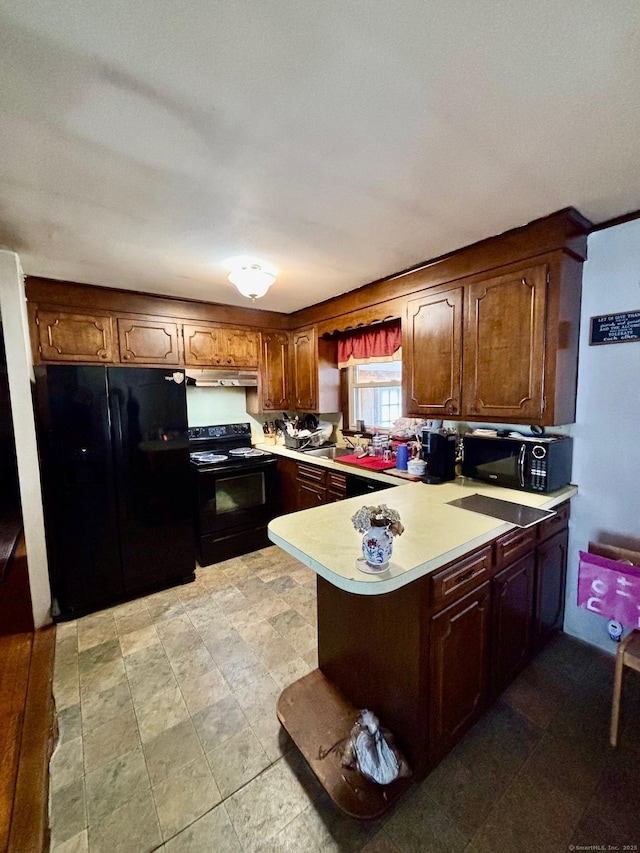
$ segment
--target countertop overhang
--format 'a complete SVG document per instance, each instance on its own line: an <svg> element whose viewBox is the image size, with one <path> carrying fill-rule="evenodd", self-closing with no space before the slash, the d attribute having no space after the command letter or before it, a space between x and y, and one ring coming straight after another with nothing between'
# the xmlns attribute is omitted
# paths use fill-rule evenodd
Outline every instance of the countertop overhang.
<svg viewBox="0 0 640 853"><path fill-rule="evenodd" d="M427 485L421 482L410 483L379 491L369 498L360 496L278 517L269 523L268 532L270 540L338 588L360 595L377 595L394 591L458 559L517 527L512 524L460 508L448 505L449 501L476 493L537 508L552 509L577 494L577 486L570 485L549 495L544 495L491 486L460 476L455 481L438 485ZM354 529L350 518L359 508L368 504L386 504L399 511L405 530L401 536L395 537L392 559L387 571L380 575L367 575L357 569L356 561L361 555L362 535ZM367 472L366 476L379 480L398 482L394 477ZM344 468L331 461L313 458L313 464L326 463L321 467ZM302 454L290 451L285 454L299 460Z"/></svg>

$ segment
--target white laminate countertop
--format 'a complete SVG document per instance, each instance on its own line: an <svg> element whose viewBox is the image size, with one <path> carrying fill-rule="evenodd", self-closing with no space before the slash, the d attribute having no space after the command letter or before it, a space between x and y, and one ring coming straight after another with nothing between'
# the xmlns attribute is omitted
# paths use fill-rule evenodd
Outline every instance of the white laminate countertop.
<svg viewBox="0 0 640 853"><path fill-rule="evenodd" d="M279 517L269 523L268 534L271 540L338 588L357 594L372 595L391 592L481 547L500 535L516 529L515 525L460 508L447 505L449 501L476 493L537 508L550 509L577 494L577 487L570 485L550 495L543 495L491 486L459 476L455 481L438 485L427 485L421 482L410 483ZM361 555L362 535L353 528L351 517L361 506L382 503L398 510L405 528L404 534L394 539L393 555L388 569L384 574L370 575L357 570L356 561ZM345 466L329 462L329 466L345 471ZM290 450L287 454L299 459L302 454ZM397 483L397 479L383 475L388 480ZM314 458L313 463L329 461Z"/></svg>
<svg viewBox="0 0 640 853"><path fill-rule="evenodd" d="M360 476L393 486L408 482L405 479L355 465L349 465L321 457L312 456L303 452L294 450L281 445L255 444L257 448L269 453L290 458L300 463L310 464L352 475Z"/></svg>

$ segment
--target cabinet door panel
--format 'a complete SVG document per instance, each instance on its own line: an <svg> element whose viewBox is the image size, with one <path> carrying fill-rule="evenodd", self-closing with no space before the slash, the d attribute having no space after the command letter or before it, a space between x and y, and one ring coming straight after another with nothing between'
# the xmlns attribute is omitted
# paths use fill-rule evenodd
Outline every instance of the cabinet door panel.
<svg viewBox="0 0 640 853"><path fill-rule="evenodd" d="M461 396L461 355L463 290L459 287L454 289L430 294L410 301L407 307L407 319L404 330L403 350L405 354L403 368L405 391L405 407L408 414L420 415L431 414L440 416L460 414Z"/></svg>
<svg viewBox="0 0 640 853"><path fill-rule="evenodd" d="M297 497L298 495L297 506L298 510L306 509L316 507L326 503L326 490L324 486L308 481L297 480Z"/></svg>
<svg viewBox="0 0 640 853"><path fill-rule="evenodd" d="M317 410L317 367L315 337L315 329L305 329L293 335L292 345L293 351L293 369L294 401L296 409L302 411L306 410L312 412Z"/></svg>
<svg viewBox="0 0 640 853"><path fill-rule="evenodd" d="M223 344L221 338L221 330L215 327L199 326L184 323L183 330L185 353L185 364L189 366L208 366L221 365L223 352L222 353Z"/></svg>
<svg viewBox="0 0 640 853"><path fill-rule="evenodd" d="M176 365L180 363L178 348L178 329L176 323L165 323L153 321L123 319L119 318L117 322L121 361L129 363L154 363Z"/></svg>
<svg viewBox="0 0 640 853"><path fill-rule="evenodd" d="M568 530L565 529L538 546L536 557L536 604L534 628L534 646L537 650L547 641L554 632L562 627L564 614L568 540Z"/></svg>
<svg viewBox="0 0 640 853"><path fill-rule="evenodd" d="M429 725L430 761L437 761L447 752L480 715L488 697L490 584L486 582L475 591L456 602L432 618L430 632L430 676Z"/></svg>
<svg viewBox="0 0 640 853"><path fill-rule="evenodd" d="M262 359L260 369L260 380L261 410L286 410L290 408L289 380L289 339L287 335L279 332L262 334Z"/></svg>
<svg viewBox="0 0 640 853"><path fill-rule="evenodd" d="M236 330L232 329L225 329L223 336L224 343L223 364L236 367L246 367L257 368L258 364L259 340L259 333L241 329Z"/></svg>
<svg viewBox="0 0 640 853"><path fill-rule="evenodd" d="M491 683L493 696L499 695L526 663L529 657L531 648L531 631L533 615L533 595L535 560L534 553L530 554L498 573L493 580L492 655Z"/></svg>
<svg viewBox="0 0 640 853"><path fill-rule="evenodd" d="M499 420L509 418L541 418L544 411L543 389L547 266L543 265L467 285L465 329L465 357L463 395L465 413L471 416Z"/></svg>
<svg viewBox="0 0 640 853"><path fill-rule="evenodd" d="M282 514L298 511L297 480L297 463L292 459L279 456L277 460L277 470L279 479L280 493L280 510Z"/></svg>
<svg viewBox="0 0 640 853"><path fill-rule="evenodd" d="M87 362L109 363L113 361L113 353L112 320L110 316L44 311L39 310L36 316L39 350L44 361Z"/></svg>

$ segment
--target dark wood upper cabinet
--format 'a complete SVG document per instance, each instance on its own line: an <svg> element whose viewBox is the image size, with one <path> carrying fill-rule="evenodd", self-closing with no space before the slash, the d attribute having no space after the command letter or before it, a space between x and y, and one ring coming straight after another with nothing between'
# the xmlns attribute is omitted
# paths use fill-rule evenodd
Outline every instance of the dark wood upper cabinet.
<svg viewBox="0 0 640 853"><path fill-rule="evenodd" d="M73 313L57 311L37 310L35 317L38 350L41 360L46 361L112 363L113 359L113 343L112 320L108 315Z"/></svg>
<svg viewBox="0 0 640 853"><path fill-rule="evenodd" d="M197 367L217 367L258 368L260 332L247 329L234 329L212 325L183 324L183 333L186 365Z"/></svg>
<svg viewBox="0 0 640 853"><path fill-rule="evenodd" d="M292 375L294 394L294 408L300 410L314 411L316 407L317 395L317 365L315 351L315 345L316 337L314 328L309 328L292 334Z"/></svg>
<svg viewBox="0 0 640 853"><path fill-rule="evenodd" d="M189 324L183 324L183 334L185 353L185 365L190 366L197 366L201 367L213 365L220 362L222 357L222 343L220 339L220 328L212 326L197 326Z"/></svg>
<svg viewBox="0 0 640 853"><path fill-rule="evenodd" d="M547 269L546 265L531 268L473 283L466 288L466 300L463 395L467 414L494 422L512 419L527 419L531 422L538 422L544 415L544 370Z"/></svg>
<svg viewBox="0 0 640 853"><path fill-rule="evenodd" d="M225 363L236 367L257 368L259 363L260 335L258 331L245 329L227 329L223 329L224 355Z"/></svg>
<svg viewBox="0 0 640 853"><path fill-rule="evenodd" d="M163 322L155 320L146 320L122 318L118 318L117 322L120 359L123 363L140 364L166 364L176 366L181 363L178 345L178 325L173 322Z"/></svg>
<svg viewBox="0 0 640 853"><path fill-rule="evenodd" d="M590 223L575 210L569 208L334 298L289 315L163 297L28 276L26 286L35 362L137 363L260 369L258 391L247 391L248 411L340 412L341 406L335 342L327 335L401 315L403 327L403 390L405 415L484 422L553 425L572 423L575 419L582 269ZM173 340L173 326L179 329L174 350L167 345L167 334Z"/></svg>
<svg viewBox="0 0 640 853"><path fill-rule="evenodd" d="M337 412L340 408L340 395L339 372L337 366L337 342L318 337L315 326L293 332L291 343L291 373L293 405L292 409L304 412Z"/></svg>
<svg viewBox="0 0 640 853"><path fill-rule="evenodd" d="M261 353L257 389L247 389L247 412L256 413L274 411L285 411L291 409L291 403L289 365L290 340L286 332L262 332Z"/></svg>
<svg viewBox="0 0 640 853"><path fill-rule="evenodd" d="M434 288L408 301L403 332L403 366L406 415L459 418L478 421L552 425L574 422L577 374L577 353L580 317L581 261L557 253L532 266L513 265L502 272L468 277L453 285Z"/></svg>
<svg viewBox="0 0 640 853"><path fill-rule="evenodd" d="M462 345L463 287L450 288L439 288L408 301L403 333L403 379L406 411L417 416L443 417L461 414L462 384Z"/></svg>

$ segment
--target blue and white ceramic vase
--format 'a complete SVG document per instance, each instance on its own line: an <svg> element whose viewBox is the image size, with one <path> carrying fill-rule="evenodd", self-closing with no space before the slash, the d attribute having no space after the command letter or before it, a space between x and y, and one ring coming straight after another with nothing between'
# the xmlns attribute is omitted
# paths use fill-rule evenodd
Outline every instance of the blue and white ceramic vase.
<svg viewBox="0 0 640 853"><path fill-rule="evenodd" d="M387 525L377 527L374 523L363 535L362 550L364 559L371 567L382 570L388 567L389 560L392 554L393 544L393 536L389 531Z"/></svg>

